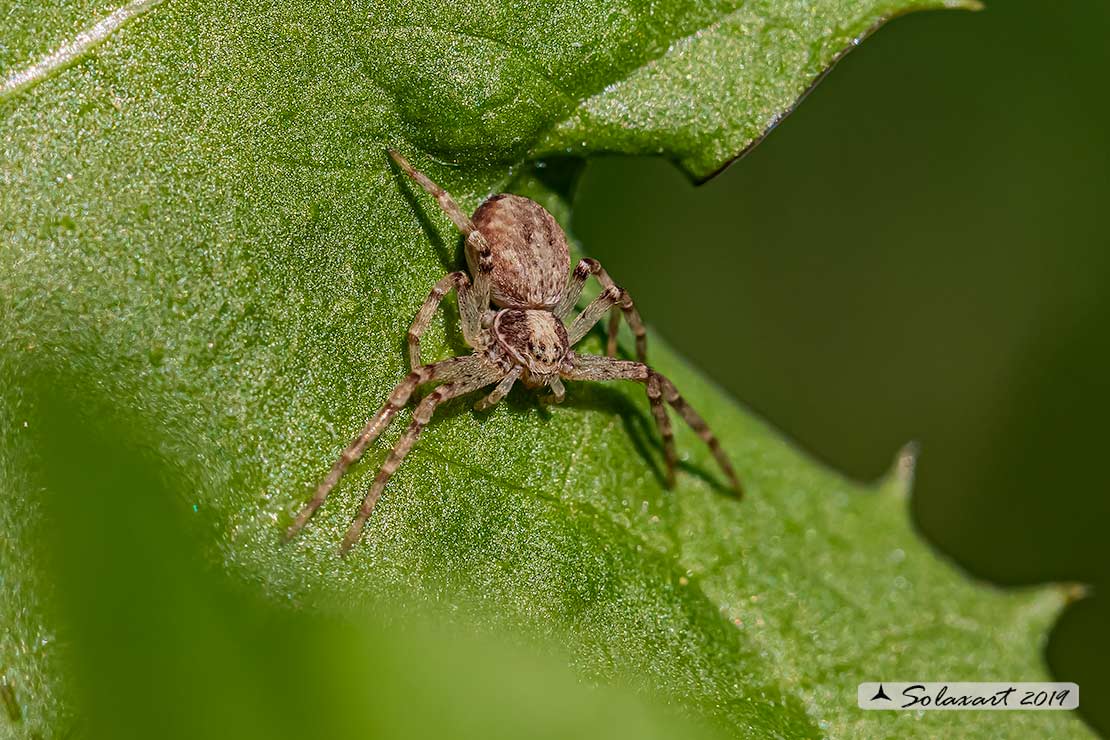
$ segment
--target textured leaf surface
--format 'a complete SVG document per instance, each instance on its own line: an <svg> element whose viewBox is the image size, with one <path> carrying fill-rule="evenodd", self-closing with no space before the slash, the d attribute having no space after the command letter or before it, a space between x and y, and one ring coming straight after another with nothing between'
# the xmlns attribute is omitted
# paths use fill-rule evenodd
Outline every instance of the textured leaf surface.
<svg viewBox="0 0 1110 740"><path fill-rule="evenodd" d="M454 403L427 433L394 480L353 556L340 561L333 549L395 431L347 479L299 540L282 547L279 533L346 440L404 373L403 332L434 279L456 265L457 240L443 217L389 167L383 148L397 145L471 209L488 193L509 189L542 198L565 224L577 164L539 156L615 151L663 153L701 177L717 169L768 129L838 54L887 16L945 3L854 1L722 3L527 3L221 4L171 0L130 5L130 15L82 2L9 5L0 48L4 248L0 255L0 441L2 622L0 664L22 710L0 726L9 734L59 734L89 693L61 679L75 636L58 630L75 607L63 585L93 578L50 544L52 531L80 534L41 492L80 487L83 464L154 457L160 485L206 543L208 558L267 604L295 604L367 624L412 610L443 615L550 653L596 682L627 685L727 734L757 737L978 734L994 737L1082 733L1076 720L1056 713L873 715L854 709L855 684L876 678L1043 678L1038 646L1060 600L1054 593L1002 593L968 581L916 540L896 480L881 491L859 488L809 461L653 340L650 357L712 422L749 486L743 504L723 490L695 435L679 431L686 470L674 492L661 487L658 448L640 388L573 386L565 406L544 411L522 392L486 415ZM351 683L368 685L408 676L403 660L364 662ZM429 357L463 351L450 313L427 342ZM108 496L80 519L102 532L128 498ZM128 535L174 524L117 515ZM100 457L69 457L59 440L105 450ZM101 38L78 33L111 16L119 21ZM32 66L59 48L68 67ZM84 38L100 43L91 54L67 45ZM139 583L130 608L148 609ZM111 551L111 541L92 538L89 549ZM498 701L473 709L496 717Z"/></svg>

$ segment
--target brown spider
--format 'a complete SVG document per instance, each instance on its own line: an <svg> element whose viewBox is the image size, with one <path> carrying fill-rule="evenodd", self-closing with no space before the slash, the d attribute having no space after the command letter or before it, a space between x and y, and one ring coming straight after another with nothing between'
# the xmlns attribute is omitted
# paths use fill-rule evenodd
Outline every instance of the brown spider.
<svg viewBox="0 0 1110 740"><path fill-rule="evenodd" d="M562 380L631 380L643 383L663 441L668 486L673 485L676 460L672 431L663 401L670 404L707 444L736 492L742 491L735 472L703 419L688 405L669 380L645 364L646 332L632 300L594 259L580 259L568 282L569 252L565 234L553 217L538 203L518 195L500 194L488 198L469 219L448 193L410 165L397 151L388 151L395 163L432 196L465 237L466 260L475 281L462 271L449 273L435 285L407 332L411 371L394 389L387 403L373 416L337 460L308 503L301 510L285 535L290 539L307 523L351 464L357 461L409 400L418 385L434 381L442 382L416 406L411 423L378 473L341 545L344 554L355 544L385 486L442 402L496 383L494 390L474 405L485 411L503 398L518 379L529 388L548 387L551 392L543 399L557 404L565 398ZM420 355L420 339L444 297L453 287L456 291L463 337L475 353L424 365ZM606 357L578 355L571 348L611 309ZM635 335L638 362L615 359L618 323L622 312ZM604 289L568 326L564 323L577 304L587 278L594 274Z"/></svg>

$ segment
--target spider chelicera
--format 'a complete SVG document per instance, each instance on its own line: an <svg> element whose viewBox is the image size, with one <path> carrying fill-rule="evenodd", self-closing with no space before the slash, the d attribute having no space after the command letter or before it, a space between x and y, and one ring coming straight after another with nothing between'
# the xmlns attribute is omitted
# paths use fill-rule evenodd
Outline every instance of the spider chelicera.
<svg viewBox="0 0 1110 740"><path fill-rule="evenodd" d="M741 491L737 476L714 434L669 380L646 364L646 332L630 295L615 284L596 259L581 259L568 277L570 259L566 236L558 223L540 204L521 196L500 193L487 199L469 219L447 192L409 164L397 151L388 151L399 167L430 194L465 237L465 256L474 281L462 270L445 275L434 287L407 332L411 371L393 390L386 404L371 418L338 459L286 533L289 539L301 530L347 470L391 422L422 383L440 382L416 407L409 426L380 469L341 545L344 554L356 543L383 490L432 417L439 403L496 384L492 391L474 405L480 411L497 404L518 380L529 388L548 387L547 401L557 403L565 396L563 381L629 380L643 383L663 442L668 487L673 485L676 460L672 431L665 404L670 404L707 444L736 492ZM450 289L456 290L463 337L474 353L425 365L420 356L420 339ZM609 324L607 356L580 355L571 350L608 311L612 311ZM635 334L638 362L616 359L617 328L622 314ZM602 293L566 325L591 274L603 285Z"/></svg>

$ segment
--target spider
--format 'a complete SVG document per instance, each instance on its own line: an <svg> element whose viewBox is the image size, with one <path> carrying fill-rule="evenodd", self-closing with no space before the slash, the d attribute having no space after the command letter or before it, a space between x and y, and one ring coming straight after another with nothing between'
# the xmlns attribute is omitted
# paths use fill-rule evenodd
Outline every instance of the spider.
<svg viewBox="0 0 1110 740"><path fill-rule="evenodd" d="M406 404L420 384L440 382L416 407L410 424L381 467L340 547L344 555L355 545L382 492L442 402L493 385L493 390L474 405L482 411L498 403L518 380L528 388L549 388L542 401L557 403L564 399L564 381L630 380L643 383L663 442L668 487L673 486L676 461L672 430L664 403L670 404L706 443L738 495L742 489L731 464L702 417L681 397L672 382L646 364L646 331L630 295L615 284L597 260L582 258L568 276L570 261L567 239L560 225L540 204L519 195L497 194L484 201L470 219L449 194L394 150L388 152L399 168L431 195L465 238L465 255L473 280L463 270L449 273L436 283L415 317L407 336L411 372L394 388L388 400L346 448L286 532L287 540L297 534L322 504L351 464L357 461ZM463 337L474 353L424 365L421 358L420 339L449 290L455 289ZM610 310L607 356L580 355L571 350ZM638 362L616 359L617 331L622 314L635 335ZM567 324L589 277L594 275L604 290Z"/></svg>

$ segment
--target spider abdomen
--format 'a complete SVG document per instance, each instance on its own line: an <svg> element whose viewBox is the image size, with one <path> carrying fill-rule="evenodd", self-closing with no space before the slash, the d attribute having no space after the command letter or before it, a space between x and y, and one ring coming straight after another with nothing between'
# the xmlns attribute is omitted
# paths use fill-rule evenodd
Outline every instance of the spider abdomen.
<svg viewBox="0 0 1110 740"><path fill-rule="evenodd" d="M527 198L509 194L499 194L487 199L474 214L471 220L489 244L492 256L491 299L496 306L503 308L551 309L559 303L566 285L569 268L569 252L566 237L558 222L539 204ZM468 250L467 257L472 273L476 273L475 256Z"/></svg>

